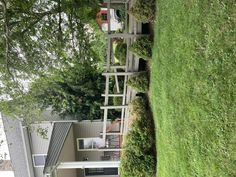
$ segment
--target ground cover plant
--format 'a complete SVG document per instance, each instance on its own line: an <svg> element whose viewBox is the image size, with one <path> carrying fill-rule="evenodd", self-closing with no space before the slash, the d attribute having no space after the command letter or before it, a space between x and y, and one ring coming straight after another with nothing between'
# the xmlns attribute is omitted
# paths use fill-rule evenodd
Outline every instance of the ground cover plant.
<svg viewBox="0 0 236 177"><path fill-rule="evenodd" d="M150 96L157 129L157 166L158 176L163 177L231 177L236 176L236 100L236 61L236 49L235 45L236 33L236 2L229 0L222 1L194 0L158 0L158 7L157 22L155 26L155 44L153 54L151 78L151 94Z"/></svg>
<svg viewBox="0 0 236 177"><path fill-rule="evenodd" d="M149 110L148 104L146 99L142 97L138 97L132 101L131 105L132 109L130 120L130 130L127 135L123 144L124 151L122 152L121 159L121 177L155 177L155 167L156 163L155 156L155 143L154 132L153 121L150 115Z"/></svg>

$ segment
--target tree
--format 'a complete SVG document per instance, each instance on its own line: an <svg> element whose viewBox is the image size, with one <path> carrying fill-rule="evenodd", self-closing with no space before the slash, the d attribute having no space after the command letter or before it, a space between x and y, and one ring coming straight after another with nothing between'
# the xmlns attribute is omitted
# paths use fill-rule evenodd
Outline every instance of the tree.
<svg viewBox="0 0 236 177"><path fill-rule="evenodd" d="M101 118L101 112L100 107L103 101L101 94L104 88L104 79L102 75L89 64L84 64L82 65L76 65L70 68L63 71L58 71L48 77L44 77L40 78L33 82L30 88L29 94L33 96L37 102L40 108L44 109L50 107L57 113L63 117L66 116L71 116L77 119L96 119Z"/></svg>
<svg viewBox="0 0 236 177"><path fill-rule="evenodd" d="M30 0L26 1L18 0L0 0L0 35L3 36L0 40L0 94L4 96L0 98L0 110L11 117L20 117L25 119L29 123L39 118L42 110L51 106L53 110L63 116L74 114L82 119L86 116L90 118L100 118L101 90L103 82L102 78L96 68L99 59L103 57L104 52L97 53L100 47L105 45L99 45L96 41L98 35L103 36L98 33L93 32L95 15L100 5L100 0L48 0L44 1L38 0ZM28 90L21 82L25 80L32 83ZM87 80L77 78L79 75L84 76ZM93 79L94 83L88 80ZM83 67L89 69L85 71ZM97 101L91 101L96 98ZM91 68L95 65L95 69Z"/></svg>
<svg viewBox="0 0 236 177"><path fill-rule="evenodd" d="M55 68L61 68L74 62L73 59L78 57L82 61L87 60L91 58L90 43L92 37L90 31L86 25L91 19L95 18L96 12L99 7L99 0L46 0L48 1L32 0L25 1L19 0L0 0L0 33L3 37L0 41L0 72L1 82L8 86L6 88L15 86L13 90L21 90L20 79L30 79L36 75L41 75Z"/></svg>

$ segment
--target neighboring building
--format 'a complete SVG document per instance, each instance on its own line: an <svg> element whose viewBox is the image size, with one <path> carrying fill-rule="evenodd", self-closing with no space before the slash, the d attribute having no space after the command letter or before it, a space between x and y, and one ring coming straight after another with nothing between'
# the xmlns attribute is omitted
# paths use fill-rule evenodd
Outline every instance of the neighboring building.
<svg viewBox="0 0 236 177"><path fill-rule="evenodd" d="M97 23L102 31L107 32L108 30L108 9L106 8L101 8L99 12L97 13L96 18ZM110 30L113 31L121 30L123 28L123 24L119 19L118 14L117 16L117 11L114 9L110 9Z"/></svg>
<svg viewBox="0 0 236 177"><path fill-rule="evenodd" d="M13 171L11 161L9 160L2 160L1 158L0 163L0 171Z"/></svg>
<svg viewBox="0 0 236 177"><path fill-rule="evenodd" d="M5 134L3 126L3 122L1 114L0 115L0 171L12 171L13 169L12 170L12 165L10 159L9 152L8 148Z"/></svg>
<svg viewBox="0 0 236 177"><path fill-rule="evenodd" d="M39 124L32 124L30 128L25 127L23 121L16 119L8 119L3 116L3 120L9 151L12 164L13 172L14 170L15 177L43 177L43 170L46 157L50 140L51 133L53 128L53 123L49 122L43 122ZM39 128L45 131L47 137L42 138L42 136L37 132L38 128Z"/></svg>

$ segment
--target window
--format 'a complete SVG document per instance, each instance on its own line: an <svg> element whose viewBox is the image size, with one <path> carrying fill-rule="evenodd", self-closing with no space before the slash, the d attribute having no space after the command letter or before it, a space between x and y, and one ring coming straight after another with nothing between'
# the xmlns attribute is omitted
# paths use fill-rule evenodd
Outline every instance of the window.
<svg viewBox="0 0 236 177"><path fill-rule="evenodd" d="M101 138L77 138L77 147L78 151L81 150L91 150L100 148L105 146L105 141Z"/></svg>
<svg viewBox="0 0 236 177"><path fill-rule="evenodd" d="M118 168L86 168L85 171L85 176L98 176L103 175L101 176L108 175L118 175Z"/></svg>
<svg viewBox="0 0 236 177"><path fill-rule="evenodd" d="M33 162L35 167L44 167L46 160L47 155L45 154L34 154L33 157Z"/></svg>
<svg viewBox="0 0 236 177"><path fill-rule="evenodd" d="M107 14L102 13L101 16L102 21L107 21Z"/></svg>

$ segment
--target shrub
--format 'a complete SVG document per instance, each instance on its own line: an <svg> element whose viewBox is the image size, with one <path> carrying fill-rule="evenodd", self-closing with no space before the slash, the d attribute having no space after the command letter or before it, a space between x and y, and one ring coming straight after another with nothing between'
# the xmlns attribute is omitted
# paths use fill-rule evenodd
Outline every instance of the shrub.
<svg viewBox="0 0 236 177"><path fill-rule="evenodd" d="M144 93L148 91L149 87L149 81L148 76L146 72L142 72L138 74L131 77L127 82L128 85L138 92L140 92Z"/></svg>
<svg viewBox="0 0 236 177"><path fill-rule="evenodd" d="M131 115L130 130L127 135L123 146L124 150L121 157L121 177L151 177L155 175L155 166L156 162L154 149L155 145L154 131L152 125L152 121L148 113L147 101L143 97L139 97L131 103L132 107Z"/></svg>
<svg viewBox="0 0 236 177"><path fill-rule="evenodd" d="M126 63L126 59L127 47L126 43L120 42L118 42L118 43L115 50L114 55L119 61L119 62L121 65L125 65Z"/></svg>
<svg viewBox="0 0 236 177"><path fill-rule="evenodd" d="M122 97L113 97L113 105L118 106L118 105L122 105Z"/></svg>
<svg viewBox="0 0 236 177"><path fill-rule="evenodd" d="M156 7L155 0L150 0L146 1L140 0L136 0L135 4L131 7L130 12L130 14L134 16L137 20L143 23L145 23L154 22L155 16Z"/></svg>
<svg viewBox="0 0 236 177"><path fill-rule="evenodd" d="M136 40L129 48L129 50L139 56L139 57L144 59L147 60L151 59L152 55L152 51L153 43L150 37L146 36L145 37L141 37Z"/></svg>

